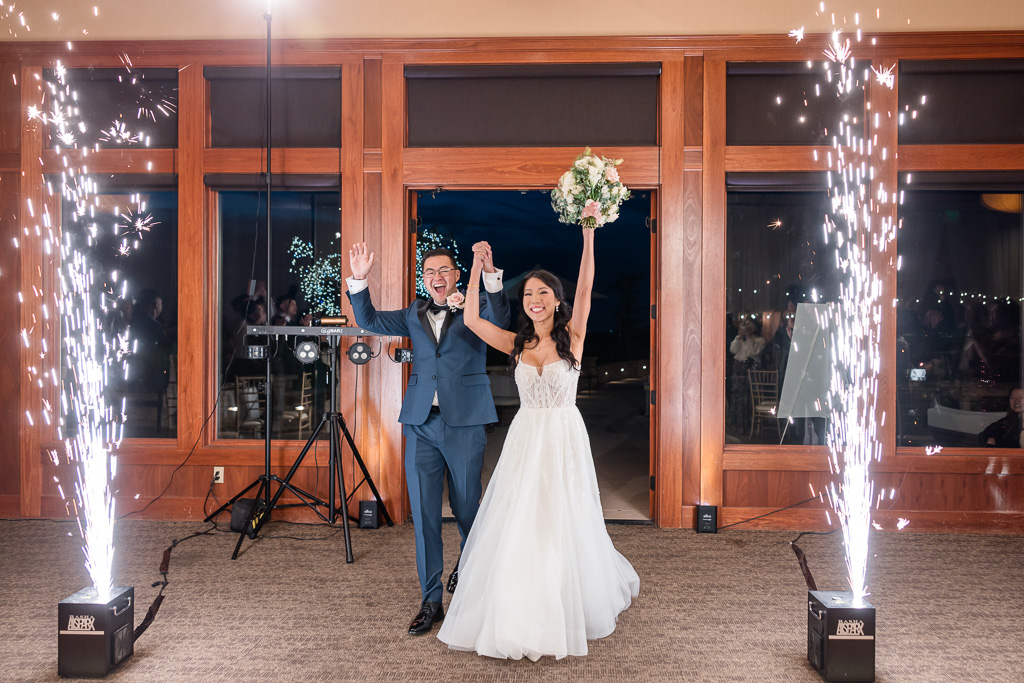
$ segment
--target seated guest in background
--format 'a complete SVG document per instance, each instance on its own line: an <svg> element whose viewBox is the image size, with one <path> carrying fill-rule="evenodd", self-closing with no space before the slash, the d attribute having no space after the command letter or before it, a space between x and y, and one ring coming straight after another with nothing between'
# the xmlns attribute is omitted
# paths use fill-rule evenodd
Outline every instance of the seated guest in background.
<svg viewBox="0 0 1024 683"><path fill-rule="evenodd" d="M761 365L761 355L766 345L765 339L759 335L759 322L750 316L740 321L738 333L731 343L729 349L733 356L735 361L742 362L750 360L755 365Z"/></svg>
<svg viewBox="0 0 1024 683"><path fill-rule="evenodd" d="M1024 414L1024 389L1014 387L1009 396L1009 406L1006 416L988 426L979 436L980 443L985 446L1003 448L1020 448L1024 447L1022 443L1022 414Z"/></svg>
<svg viewBox="0 0 1024 683"><path fill-rule="evenodd" d="M733 355L732 374L729 385L730 397L728 409L730 422L741 433L749 430L752 415L750 389L748 371L762 366L762 354L766 346L766 341L759 333L759 322L752 316L741 318L738 328L738 333L729 346L729 352Z"/></svg>

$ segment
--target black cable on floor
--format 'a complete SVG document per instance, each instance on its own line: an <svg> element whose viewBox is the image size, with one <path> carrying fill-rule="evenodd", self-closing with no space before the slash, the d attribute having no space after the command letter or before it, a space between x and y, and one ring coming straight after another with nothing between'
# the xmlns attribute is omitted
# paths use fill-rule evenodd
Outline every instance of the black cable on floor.
<svg viewBox="0 0 1024 683"><path fill-rule="evenodd" d="M812 496L812 497L794 504L765 513L754 517L730 524L718 527L718 530L729 528L737 525L742 524L769 516L785 510L793 508L804 504L813 500L817 500L819 496Z"/></svg>
<svg viewBox="0 0 1024 683"><path fill-rule="evenodd" d="M834 529L827 532L820 532L808 531L802 532L794 539L790 543L791 548L796 556L808 590L812 591L817 590L816 583L811 572L805 553L796 543L803 535L828 535L836 532L839 529Z"/></svg>

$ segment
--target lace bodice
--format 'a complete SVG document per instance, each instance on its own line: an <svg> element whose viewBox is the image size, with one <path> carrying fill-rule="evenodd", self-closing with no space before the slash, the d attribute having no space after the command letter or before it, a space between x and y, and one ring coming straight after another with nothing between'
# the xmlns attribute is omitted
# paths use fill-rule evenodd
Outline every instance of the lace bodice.
<svg viewBox="0 0 1024 683"><path fill-rule="evenodd" d="M515 378L519 393L522 408L554 408L575 406L579 374L579 368L572 369L566 361L560 360L538 368L519 361L516 367Z"/></svg>

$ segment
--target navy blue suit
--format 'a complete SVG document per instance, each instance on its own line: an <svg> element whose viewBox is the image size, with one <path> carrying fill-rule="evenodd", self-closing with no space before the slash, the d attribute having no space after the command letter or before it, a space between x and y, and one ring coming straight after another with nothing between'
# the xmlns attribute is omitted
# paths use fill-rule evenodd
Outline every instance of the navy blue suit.
<svg viewBox="0 0 1024 683"><path fill-rule="evenodd" d="M412 341L414 360L399 419L406 439L405 468L416 536L417 568L424 599L441 603L442 591L441 578L444 566L441 532L441 511L444 479L448 482L450 504L464 544L476 515L482 493L481 471L486 438L484 425L498 421L486 371L486 344L465 326L461 312L446 312L438 341L435 336L426 301L417 299L405 310L377 311L373 305L368 289L353 294L348 293L357 325L379 335L408 337ZM510 322L510 306L504 292L491 293L481 290L481 317L503 328ZM440 411L431 411L435 391Z"/></svg>

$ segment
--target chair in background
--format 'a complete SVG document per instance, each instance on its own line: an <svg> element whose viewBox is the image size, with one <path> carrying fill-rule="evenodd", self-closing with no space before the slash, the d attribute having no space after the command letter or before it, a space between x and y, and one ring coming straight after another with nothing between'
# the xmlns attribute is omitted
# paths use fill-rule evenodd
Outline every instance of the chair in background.
<svg viewBox="0 0 1024 683"><path fill-rule="evenodd" d="M236 425L239 438L243 438L243 433L252 432L252 438L262 438L265 425L265 414L266 398L264 393L266 380L265 376L239 376L235 378L236 420Z"/></svg>
<svg viewBox="0 0 1024 683"><path fill-rule="evenodd" d="M239 425L238 414L239 409L236 403L235 379L231 378L224 381L221 386L218 399L219 413L218 436L225 438L238 438L237 430Z"/></svg>
<svg viewBox="0 0 1024 683"><path fill-rule="evenodd" d="M748 370L748 380L751 393L752 415L750 438L756 433L761 434L763 428L772 428L779 435L778 410L778 370Z"/></svg>
<svg viewBox="0 0 1024 683"><path fill-rule="evenodd" d="M301 379L301 386L298 403L294 408L284 410L281 417L289 427L297 427L298 438L302 439L305 429L310 429L312 420L313 394L313 372L303 372Z"/></svg>

